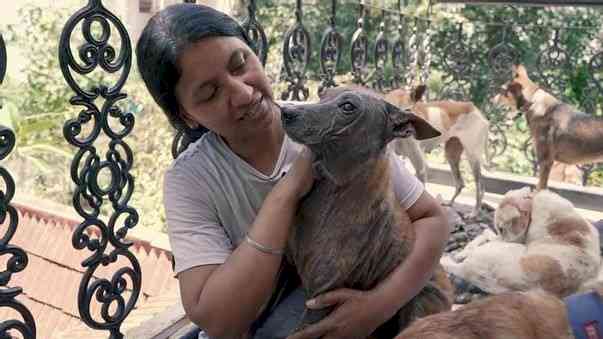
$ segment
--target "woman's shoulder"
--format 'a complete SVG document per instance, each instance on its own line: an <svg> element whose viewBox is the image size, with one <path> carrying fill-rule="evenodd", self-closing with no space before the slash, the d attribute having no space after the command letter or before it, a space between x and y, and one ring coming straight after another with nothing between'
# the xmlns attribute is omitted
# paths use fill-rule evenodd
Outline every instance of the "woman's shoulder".
<svg viewBox="0 0 603 339"><path fill-rule="evenodd" d="M212 154L212 148L215 148L218 141L214 132L208 132L191 144L172 161L166 172L167 175L172 174L181 174L188 173L192 171L197 172L203 169L211 162Z"/></svg>

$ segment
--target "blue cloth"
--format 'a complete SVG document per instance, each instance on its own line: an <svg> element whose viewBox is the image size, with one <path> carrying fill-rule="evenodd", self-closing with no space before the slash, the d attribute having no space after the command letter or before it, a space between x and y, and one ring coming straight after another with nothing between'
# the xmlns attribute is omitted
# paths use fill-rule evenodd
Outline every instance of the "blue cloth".
<svg viewBox="0 0 603 339"><path fill-rule="evenodd" d="M603 339L603 301L599 295L599 294L593 291L589 293L573 295L565 298L565 302L569 321L576 339Z"/></svg>

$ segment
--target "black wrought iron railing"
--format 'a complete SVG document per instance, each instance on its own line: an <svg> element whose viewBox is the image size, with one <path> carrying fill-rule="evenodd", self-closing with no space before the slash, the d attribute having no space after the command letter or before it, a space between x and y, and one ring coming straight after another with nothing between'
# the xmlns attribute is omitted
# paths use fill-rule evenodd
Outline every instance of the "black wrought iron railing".
<svg viewBox="0 0 603 339"><path fill-rule="evenodd" d="M128 96L121 91L128 77L132 61L132 51L130 39L122 22L98 0L89 0L88 4L73 14L66 24L60 37L59 52L60 66L68 85L75 92L70 104L83 107L78 116L65 122L63 131L64 137L70 144L78 149L71 165L71 177L76 186L73 196L73 204L76 211L84 220L73 232L72 243L75 249L92 252L82 265L86 270L79 286L78 307L82 320L91 328L110 331L109 338L122 338L121 325L136 303L141 289L141 268L133 253L128 249L133 243L126 240L127 231L138 224L138 212L128 204L134 189L134 179L130 172L134 159L131 149L124 140L134 128L134 115L130 112L123 112L117 104ZM99 69L110 74L121 73L113 83L97 82L85 89L76 75L87 75ZM123 267L114 267L115 273L111 279L94 279L95 273L101 265L105 266L115 264L121 256L131 265ZM84 42L74 48L72 44L74 31L80 24ZM107 152L99 154L97 141L102 133L108 138ZM110 204L112 211L108 220L102 220L101 209L104 204ZM111 34L119 34L119 47L114 46L110 41ZM92 303L101 303L100 314L91 313ZM78 52L77 58L72 52L75 48Z"/></svg>
<svg viewBox="0 0 603 339"><path fill-rule="evenodd" d="M0 273L0 308L10 308L20 315L21 319L13 319L3 320L0 324L0 337L7 338L9 331L18 332L23 338L36 338L35 322L31 312L25 305L15 298L23 292L21 287L16 286L8 287L12 275L22 271L28 266L28 255L22 248L9 244L18 228L18 212L10 203L15 193L15 183L11 175L4 166L0 166L0 177L3 183L0 192L0 223L5 223L4 233L0 235L0 257L10 256L6 261L6 266ZM10 128L0 125L0 161L6 158L11 152L15 145L15 134ZM5 43L0 31L0 85L2 84L7 70L7 55Z"/></svg>
<svg viewBox="0 0 603 339"><path fill-rule="evenodd" d="M321 29L322 39L314 39L304 20L304 2L297 0L295 4L295 22L282 37L283 80L288 84L281 94L282 99L307 100L311 95L308 80L316 81L318 91L337 85L336 75L350 73L355 83L371 86L380 91L429 82L435 74L441 79L430 97L470 100L479 105L492 122L490 160L502 155L511 144L507 139L502 112L488 100L509 77L512 64L525 62L542 86L591 114L603 114L603 51L596 37L602 26L544 26L537 23L521 25L515 23L474 21L435 20L430 9L426 16L409 15L406 10L407 0L392 8L378 7L378 14L371 16L370 5L351 1L330 0L327 20ZM107 331L110 338L123 338L121 326L134 307L140 292L142 272L139 263L129 249L131 243L125 240L128 231L139 223L138 211L128 204L135 186L131 173L134 156L125 139L134 127L134 115L121 109L118 103L128 97L122 90L130 72L132 57L131 41L124 25L100 0L89 0L85 6L76 10L66 23L60 36L59 59L64 78L74 93L70 103L82 108L77 116L65 122L63 133L67 142L77 149L71 165L71 175L75 188L72 205L84 221L74 231L72 241L74 248L91 254L82 264L86 271L80 283L77 299L81 318L90 328ZM26 338L36 338L36 326L30 312L14 298L22 291L17 287L7 288L11 275L26 269L27 254L9 243L17 228L18 216L10 202L16 188L9 172L0 167L5 190L0 190L0 220L9 226L0 240L0 256L11 255L8 265L0 274L0 307L12 308L21 314L22 320L1 320L0 337L5 338L16 331ZM249 0L247 19L242 23L255 43L256 51L263 63L267 62L270 49L265 29L257 12L259 1ZM342 6L354 6L356 25L348 36L344 35L337 13ZM14 146L16 136L8 129L0 126L0 160L4 159ZM112 279L94 279L94 273L101 265L115 268ZM172 151L175 158L190 141L180 133L174 140ZM0 85L7 68L5 45L0 34ZM583 40L570 42L565 38L575 30L588 31ZM592 164L582 167L587 175L603 169L601 165ZM528 159L532 156L528 138L519 145ZM82 80L95 72L101 72L101 81ZM319 65L317 71L308 71L314 53ZM91 313L91 303L101 303L100 314ZM574 1L573 5L595 5L594 1ZM111 209L108 220L103 219L101 208ZM350 69L342 69L341 64L346 57ZM569 91L570 84L577 82L581 85ZM440 0L441 3L474 2ZM537 1L541 5L560 1ZM368 21L373 21L372 31L367 28Z"/></svg>

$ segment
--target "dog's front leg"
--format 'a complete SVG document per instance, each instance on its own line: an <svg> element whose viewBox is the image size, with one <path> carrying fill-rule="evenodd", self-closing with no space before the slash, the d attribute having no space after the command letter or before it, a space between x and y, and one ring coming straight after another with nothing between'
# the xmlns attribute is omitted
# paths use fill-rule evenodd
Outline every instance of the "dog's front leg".
<svg viewBox="0 0 603 339"><path fill-rule="evenodd" d="M554 158L551 150L545 145L538 145L536 149L537 160L539 167L539 179L538 184L536 189L539 191L547 188L548 184L548 179L554 162Z"/></svg>

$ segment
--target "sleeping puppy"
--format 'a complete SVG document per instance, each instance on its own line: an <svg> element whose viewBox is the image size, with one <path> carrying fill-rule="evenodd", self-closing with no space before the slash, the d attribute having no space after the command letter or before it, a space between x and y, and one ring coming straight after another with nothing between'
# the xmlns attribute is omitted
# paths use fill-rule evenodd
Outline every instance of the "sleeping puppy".
<svg viewBox="0 0 603 339"><path fill-rule="evenodd" d="M526 291L539 288L558 297L564 297L577 291L583 284L595 279L599 271L601 261L598 232L591 224L576 212L571 202L552 192L544 190L532 194L527 186L526 188L508 192L495 212L495 228L498 234L494 236L486 234L477 238L471 243L456 258L460 263L449 257L442 258L441 262L447 271L468 281L485 291L494 294L513 291Z"/></svg>

